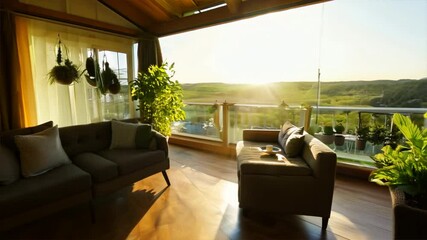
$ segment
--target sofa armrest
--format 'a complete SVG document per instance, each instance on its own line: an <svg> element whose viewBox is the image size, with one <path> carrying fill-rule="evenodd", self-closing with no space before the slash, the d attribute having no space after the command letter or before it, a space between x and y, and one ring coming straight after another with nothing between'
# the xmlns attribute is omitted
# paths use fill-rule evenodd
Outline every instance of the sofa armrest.
<svg viewBox="0 0 427 240"><path fill-rule="evenodd" d="M159 150L163 150L165 153L167 159L168 157L168 145L167 138L165 136L158 132L153 130L155 139L157 143L157 149Z"/></svg>
<svg viewBox="0 0 427 240"><path fill-rule="evenodd" d="M246 141L265 142L277 142L278 138L278 133L279 135L280 130L260 129L244 129L243 132L243 140Z"/></svg>

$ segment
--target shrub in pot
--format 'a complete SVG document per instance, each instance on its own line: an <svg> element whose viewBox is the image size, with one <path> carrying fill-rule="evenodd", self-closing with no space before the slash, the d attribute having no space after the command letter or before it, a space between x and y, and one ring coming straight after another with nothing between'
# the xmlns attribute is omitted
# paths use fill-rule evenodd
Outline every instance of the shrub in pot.
<svg viewBox="0 0 427 240"><path fill-rule="evenodd" d="M398 114L394 114L393 121L407 141L393 149L390 145L385 145L382 149L382 153L376 154L373 158L378 168L370 174L369 180L380 185L389 186L393 202L393 206L395 227L395 238L427 238L427 228L424 226L427 221L427 129L421 129L411 121L409 117Z"/></svg>
<svg viewBox="0 0 427 240"><path fill-rule="evenodd" d="M319 139L324 143L329 145L330 144L334 143L334 131L332 126L330 125L325 125L323 128L323 134L319 135L318 136Z"/></svg>
<svg viewBox="0 0 427 240"><path fill-rule="evenodd" d="M336 146L340 146L344 145L345 139L345 137L341 134L344 132L345 128L342 124L343 123L338 123L335 127L335 139L334 137L335 144Z"/></svg>
<svg viewBox="0 0 427 240"><path fill-rule="evenodd" d="M356 150L364 150L366 146L366 142L368 138L369 128L367 127L361 127L356 129L356 133L357 137L355 143Z"/></svg>

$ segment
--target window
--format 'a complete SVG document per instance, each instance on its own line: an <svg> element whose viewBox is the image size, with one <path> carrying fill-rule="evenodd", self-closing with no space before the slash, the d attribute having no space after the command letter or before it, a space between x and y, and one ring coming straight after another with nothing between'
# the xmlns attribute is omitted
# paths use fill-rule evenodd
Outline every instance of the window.
<svg viewBox="0 0 427 240"><path fill-rule="evenodd" d="M128 81L133 78L132 50L134 41L127 38L80 29L36 20L28 20L28 27L30 46L30 53L32 61L33 82L35 93L38 122L53 121L60 126L74 125L113 119L120 119L133 117L133 106L129 106L129 92ZM77 83L68 86L57 84L48 84L47 74L55 64L55 49L58 39L58 35L67 48L64 54L83 71L85 67L86 58L90 56L91 51L96 51L100 66L102 70L102 59L108 61L111 68L118 77L121 87L120 93L114 95L109 93L103 95L87 82L83 75Z"/></svg>

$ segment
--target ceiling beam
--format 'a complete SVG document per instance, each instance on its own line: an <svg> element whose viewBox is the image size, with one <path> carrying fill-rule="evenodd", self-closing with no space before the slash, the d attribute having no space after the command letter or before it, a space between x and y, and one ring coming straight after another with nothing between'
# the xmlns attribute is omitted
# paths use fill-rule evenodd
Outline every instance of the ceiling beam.
<svg viewBox="0 0 427 240"><path fill-rule="evenodd" d="M228 8L229 9L231 13L235 13L239 12L242 1L243 0L225 0L226 3Z"/></svg>
<svg viewBox="0 0 427 240"><path fill-rule="evenodd" d="M1 7L19 14L41 18L63 23L94 29L107 32L112 33L133 37L137 37L141 36L142 32L137 29L132 29L95 20L78 16L52 10L28 4L22 3L16 0L6 0Z"/></svg>
<svg viewBox="0 0 427 240"><path fill-rule="evenodd" d="M230 12L227 7L223 7L175 20L163 23L158 23L145 27L146 30L159 37L202 28L247 18L252 17L271 12L279 11L315 4L330 1L332 0L246 0L248 1L241 2L238 8L238 12Z"/></svg>

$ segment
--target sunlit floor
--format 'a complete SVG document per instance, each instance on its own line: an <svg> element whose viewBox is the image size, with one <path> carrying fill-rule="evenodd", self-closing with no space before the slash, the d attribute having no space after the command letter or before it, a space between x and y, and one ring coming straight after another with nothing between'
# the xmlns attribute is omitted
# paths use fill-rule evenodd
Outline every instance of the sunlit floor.
<svg viewBox="0 0 427 240"><path fill-rule="evenodd" d="M238 208L236 162L231 158L175 146L170 146L171 168L168 173L172 185L168 188L161 174L156 174L110 196L96 201L96 223L92 223L88 206L78 206L0 234L0 239L47 239L51 238L60 239L321 239L392 239L392 217L390 197L387 189L362 180L339 176L337 178L331 216L327 231L321 234L321 218L305 216L277 216L254 213L244 218Z"/></svg>

